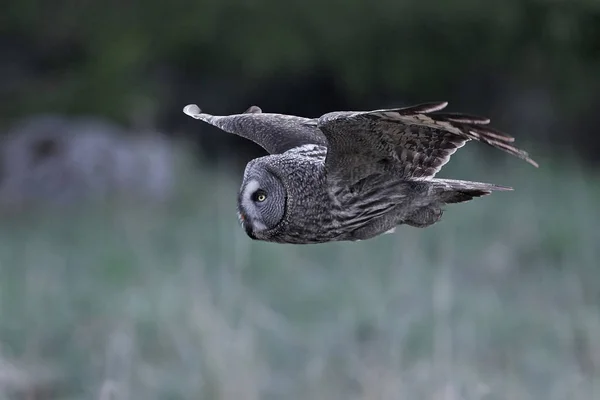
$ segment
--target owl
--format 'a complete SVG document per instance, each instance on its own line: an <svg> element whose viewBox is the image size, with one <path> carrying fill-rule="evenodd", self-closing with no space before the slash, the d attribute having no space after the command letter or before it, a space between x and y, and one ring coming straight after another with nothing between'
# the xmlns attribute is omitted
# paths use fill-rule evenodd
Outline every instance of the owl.
<svg viewBox="0 0 600 400"><path fill-rule="evenodd" d="M537 163L524 151L512 146L513 138L488 126L490 119L466 114L438 112L447 106L447 102L432 102L401 108L354 112L350 111L331 112L314 118L264 112L256 105L239 114L216 116L204 113L193 103L183 109L185 114L252 141L263 147L270 155L251 160L246 166L237 201L238 219L250 239L279 243L302 244L366 240L385 233L392 233L398 225L425 228L439 221L447 204L460 203L498 191L507 191L513 188L493 184L449 179L438 179L434 176L467 141L477 140L520 158L537 167Z"/></svg>

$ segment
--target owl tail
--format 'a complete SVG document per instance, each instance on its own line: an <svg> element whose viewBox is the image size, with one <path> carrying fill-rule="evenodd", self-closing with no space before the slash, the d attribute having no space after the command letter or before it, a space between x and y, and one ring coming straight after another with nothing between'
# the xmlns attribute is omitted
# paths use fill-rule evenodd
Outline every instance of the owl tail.
<svg viewBox="0 0 600 400"><path fill-rule="evenodd" d="M509 187L486 183L468 181L445 179L433 179L434 187L434 191L438 199L447 204L465 202L477 197L488 195L493 191L512 191L513 189Z"/></svg>

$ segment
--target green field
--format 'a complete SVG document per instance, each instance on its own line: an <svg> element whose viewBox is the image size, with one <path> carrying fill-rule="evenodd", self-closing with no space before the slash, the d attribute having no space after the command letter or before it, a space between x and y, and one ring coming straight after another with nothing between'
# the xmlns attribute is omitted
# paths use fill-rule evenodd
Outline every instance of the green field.
<svg viewBox="0 0 600 400"><path fill-rule="evenodd" d="M514 187L516 191L499 193L464 204L449 206L441 222L426 229L400 227L395 233L364 242L301 246L252 242L238 225L234 207L241 176L208 168L184 169L177 198L163 204L120 203L74 207L67 210L36 210L24 215L3 215L0 230L0 398L253 400L258 399L490 399L599 399L600 389L600 174L578 168L567 159L555 164L540 158L540 170L514 159L497 158L503 167L473 155L482 148L473 144L456 156L440 176L493 182Z"/></svg>

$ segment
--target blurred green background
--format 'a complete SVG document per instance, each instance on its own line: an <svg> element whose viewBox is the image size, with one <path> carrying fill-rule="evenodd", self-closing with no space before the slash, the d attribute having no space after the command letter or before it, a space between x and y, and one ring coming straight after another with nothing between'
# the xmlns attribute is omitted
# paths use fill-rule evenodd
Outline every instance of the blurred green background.
<svg viewBox="0 0 600 400"><path fill-rule="evenodd" d="M345 1L205 0L139 1L8 0L0 13L0 399L14 399L489 399L600 399L600 179L600 112L600 2L596 0L413 0ZM181 108L191 102L214 114L239 113L254 103L267 111L315 117L329 111L395 107L436 100L450 101L449 110L489 116L496 128L511 133L542 167L538 169L472 142L455 155L439 176L499 183L516 189L448 208L441 222L426 229L400 227L395 233L364 242L301 246L252 242L237 224L234 204L246 161L265 153L258 146L186 117Z"/></svg>

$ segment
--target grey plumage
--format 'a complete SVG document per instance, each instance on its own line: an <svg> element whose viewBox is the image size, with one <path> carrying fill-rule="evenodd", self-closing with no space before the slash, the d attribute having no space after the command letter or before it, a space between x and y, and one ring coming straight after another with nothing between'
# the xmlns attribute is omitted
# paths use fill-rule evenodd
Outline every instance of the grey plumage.
<svg viewBox="0 0 600 400"><path fill-rule="evenodd" d="M316 119L264 112L257 106L251 106L244 113L226 116L215 116L204 113L193 103L185 107L184 112L188 115L253 141L268 151L270 155L252 160L247 165L238 198L238 216L248 235L254 239L274 242L298 244L367 239L392 231L401 224L417 227L428 227L441 219L444 205L463 202L498 191L513 190L507 187L486 183L434 178L455 152L469 140L477 140L520 158L537 167L537 163L524 151L512 146L514 138L488 127L490 119L464 114L438 112L447 106L446 101L401 108L357 112L345 111L328 113Z"/></svg>

